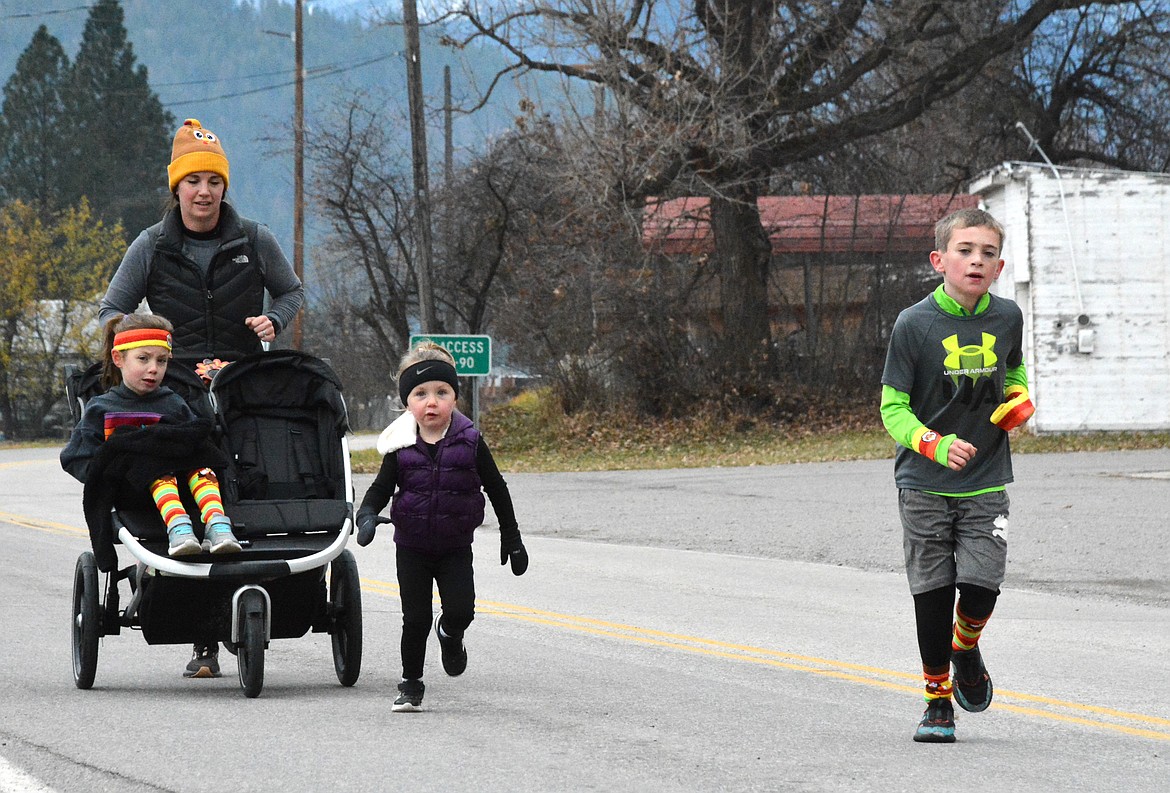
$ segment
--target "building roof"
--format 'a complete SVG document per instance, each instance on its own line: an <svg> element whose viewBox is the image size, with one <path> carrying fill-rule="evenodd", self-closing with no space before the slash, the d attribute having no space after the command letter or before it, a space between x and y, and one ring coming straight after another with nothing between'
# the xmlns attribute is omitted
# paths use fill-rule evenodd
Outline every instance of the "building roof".
<svg viewBox="0 0 1170 793"><path fill-rule="evenodd" d="M757 199L762 223L771 240L772 254L863 252L867 253L920 252L933 249L933 225L950 212L978 205L979 196L968 194L941 195L913 194L909 195L815 196L768 196ZM713 253L714 247L709 219L710 198L687 197L661 201L650 198L643 212L643 246L661 254Z"/></svg>

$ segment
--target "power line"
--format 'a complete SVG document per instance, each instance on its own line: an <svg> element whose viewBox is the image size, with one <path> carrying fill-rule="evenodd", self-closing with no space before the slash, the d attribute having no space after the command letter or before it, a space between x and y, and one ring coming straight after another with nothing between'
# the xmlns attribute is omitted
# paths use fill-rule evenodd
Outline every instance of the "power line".
<svg viewBox="0 0 1170 793"><path fill-rule="evenodd" d="M41 10L34 12L16 12L0 16L0 19L13 19L32 18L58 15L80 11L88 11L92 9L93 5L85 5L61 9L55 9Z"/></svg>
<svg viewBox="0 0 1170 793"><path fill-rule="evenodd" d="M235 98L278 89L295 85L295 78L288 81L241 91L198 99L173 102L162 102L166 107L171 108ZM318 67L325 70L305 77L306 81L340 74L385 60L392 57L399 57L401 53L396 52L386 54L360 62L344 68L326 67Z"/></svg>
<svg viewBox="0 0 1170 793"><path fill-rule="evenodd" d="M364 60L348 62L323 64L308 69L306 74L314 74L320 72L339 73L362 67L376 61ZM229 78L218 82L238 82L266 77L294 74L296 70L284 69ZM204 85L209 81L206 79L157 83L151 82L152 88L161 88L178 87L194 85ZM380 60L386 57L399 56L402 52L396 52L386 56L377 56L376 60Z"/></svg>
<svg viewBox="0 0 1170 793"><path fill-rule="evenodd" d="M290 74L291 70L287 69L278 70L230 78L233 81L239 81ZM202 85L207 83L206 79L199 80L181 81L160 83L151 82L152 86L156 88L177 87L192 85ZM329 68L327 67L317 67L320 68Z"/></svg>

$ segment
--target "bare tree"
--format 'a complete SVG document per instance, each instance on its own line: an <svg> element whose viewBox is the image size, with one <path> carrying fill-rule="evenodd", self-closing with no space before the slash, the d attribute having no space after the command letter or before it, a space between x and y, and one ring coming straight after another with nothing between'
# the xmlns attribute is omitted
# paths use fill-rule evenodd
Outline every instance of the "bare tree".
<svg viewBox="0 0 1170 793"><path fill-rule="evenodd" d="M356 270L362 274L362 290L349 293L365 295L351 305L352 312L367 326L376 340L374 365L391 372L408 343L410 307L417 297L413 268L413 235L411 226L409 192L385 134L386 126L376 113L369 111L358 96L338 108L333 124L322 125L313 148L315 175L312 192L333 230L326 245L330 254L323 267L334 272L332 278L344 278L347 271Z"/></svg>
<svg viewBox="0 0 1170 793"><path fill-rule="evenodd" d="M1018 51L1040 26L1058 12L1085 7L1091 13L1142 5L1110 0L1088 3L1077 0L989 0L937 2L922 0L809 0L696 0L686 5L630 0L599 4L581 0L522 0L504 3L469 3L459 14L472 28L460 43L489 38L503 47L513 60L507 72L548 72L605 87L622 122L608 152L617 164L596 169L615 177L609 188L632 203L654 195L698 194L710 197L723 338L722 362L741 377L770 356L771 342L767 314L768 247L755 200L793 167L911 123L938 102L956 95L991 64Z"/></svg>
<svg viewBox="0 0 1170 793"><path fill-rule="evenodd" d="M436 194L436 296L443 325L456 332L483 333L487 331L494 308L493 296L498 296L497 284L507 265L507 249L510 238L517 233L518 213L523 213L526 183L531 166L526 148L517 136L506 136L479 155L466 167L457 170Z"/></svg>
<svg viewBox="0 0 1170 793"><path fill-rule="evenodd" d="M1170 4L1149 2L1127 4L1108 13L1085 7L1050 20L1020 58L1013 72L1014 81L1002 88L1018 115L1013 121L1024 121L1052 161L1060 163L1095 163L1127 170L1166 171L1170 166L1170 74L1165 55L1170 38Z"/></svg>
<svg viewBox="0 0 1170 793"><path fill-rule="evenodd" d="M360 96L343 104L316 137L314 195L333 228L318 266L329 273L319 298L326 310L314 314L326 333L313 335L324 348L333 349L341 370L351 366L346 351L335 349L337 338L361 339L363 348L376 350L378 371L392 371L418 324L417 244L418 219L409 180L409 159L390 143L385 131L394 127L382 114L370 110L371 100ZM527 174L523 148L505 141L492 147L435 194L437 214L436 253L431 280L437 305L432 333L486 333L494 308L500 304L498 283L508 263L506 240L517 231L514 219L522 206L517 198ZM345 318L351 314L366 328L361 331Z"/></svg>

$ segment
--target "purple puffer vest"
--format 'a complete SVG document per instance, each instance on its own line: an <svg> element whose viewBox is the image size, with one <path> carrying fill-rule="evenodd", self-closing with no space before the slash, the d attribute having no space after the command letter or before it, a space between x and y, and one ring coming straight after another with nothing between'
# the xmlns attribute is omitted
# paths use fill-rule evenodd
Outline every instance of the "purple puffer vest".
<svg viewBox="0 0 1170 793"><path fill-rule="evenodd" d="M475 529L483 522L485 501L477 468L477 451L480 435L470 420L455 411L447 435L437 443L433 460L420 438L414 445L397 450L397 478L398 490L392 498L391 519L395 527L394 540L398 546L437 554L471 546Z"/></svg>

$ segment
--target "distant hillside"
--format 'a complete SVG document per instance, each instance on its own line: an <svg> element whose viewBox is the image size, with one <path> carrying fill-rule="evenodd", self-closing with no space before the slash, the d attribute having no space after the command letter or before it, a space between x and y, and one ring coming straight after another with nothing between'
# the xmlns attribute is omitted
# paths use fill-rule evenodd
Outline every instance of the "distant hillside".
<svg viewBox="0 0 1170 793"><path fill-rule="evenodd" d="M270 0L240 3L235 0L122 0L125 23L138 63L147 66L151 86L178 121L194 116L222 137L232 165L231 201L244 213L270 225L291 257L292 243L292 119L294 111L294 51L291 39L268 32L292 34L295 14L291 2ZM400 119L404 152L409 152L402 33L400 26L370 26L353 15L351 2L344 17L319 9L304 15L305 64L306 146L311 148L313 127L332 102L361 90L372 104L386 103L389 118ZM59 39L71 59L75 57L88 12L83 4L69 0L0 0L0 81L6 83L40 23ZM474 94L473 81L484 87L502 62L497 52L456 51L436 45L437 30L423 29L424 90L429 108L441 108L443 66L450 64L455 102ZM488 107L471 116L455 116L453 136L457 160L511 125L521 95L515 84L502 84ZM434 164L442 158L441 117L431 112L429 152ZM306 209L308 267L315 233L311 207ZM403 171L409 173L409 161L404 159Z"/></svg>

